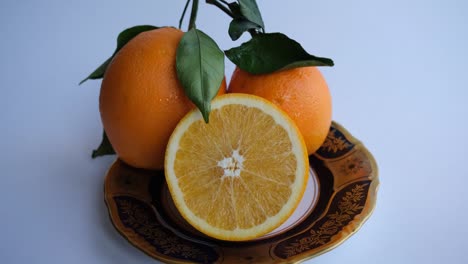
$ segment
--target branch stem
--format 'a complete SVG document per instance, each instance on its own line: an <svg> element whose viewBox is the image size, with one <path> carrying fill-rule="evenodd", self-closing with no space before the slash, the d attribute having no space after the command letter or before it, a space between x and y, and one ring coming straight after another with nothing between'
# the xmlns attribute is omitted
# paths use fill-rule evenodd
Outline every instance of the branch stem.
<svg viewBox="0 0 468 264"><path fill-rule="evenodd" d="M196 28L196 21L198 10L199 1L197 0L193 0L192 3L192 7L190 19L189 25L188 29Z"/></svg>
<svg viewBox="0 0 468 264"><path fill-rule="evenodd" d="M179 23L179 27L177 28L181 29L182 28L182 24L187 10L188 8L188 6L191 0L187 0L187 1L183 10L183 12L180 18Z"/></svg>
<svg viewBox="0 0 468 264"><path fill-rule="evenodd" d="M209 4L213 5L217 7L229 16L234 19L234 16L230 9L223 5L222 3L226 4L224 5L228 5L228 3L226 1L220 0L222 2L221 4L218 0L206 0L206 3Z"/></svg>

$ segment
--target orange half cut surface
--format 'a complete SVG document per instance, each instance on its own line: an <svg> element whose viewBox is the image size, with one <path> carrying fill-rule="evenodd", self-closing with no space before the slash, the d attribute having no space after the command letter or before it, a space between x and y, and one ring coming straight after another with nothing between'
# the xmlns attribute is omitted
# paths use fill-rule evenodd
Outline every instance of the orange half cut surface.
<svg viewBox="0 0 468 264"><path fill-rule="evenodd" d="M241 241L257 238L277 228L294 212L304 193L308 178L309 165L306 146L300 132L293 122L284 112L268 101L257 96L242 94L227 94L212 100L212 108L208 124L204 122L201 113L197 110L193 110L180 121L170 138L165 157L165 175L171 195L181 215L194 227L208 236L222 240Z"/></svg>

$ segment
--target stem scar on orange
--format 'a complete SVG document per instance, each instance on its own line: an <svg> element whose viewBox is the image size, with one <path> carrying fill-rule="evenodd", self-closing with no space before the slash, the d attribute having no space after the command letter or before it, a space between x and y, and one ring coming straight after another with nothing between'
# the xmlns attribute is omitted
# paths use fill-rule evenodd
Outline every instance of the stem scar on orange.
<svg viewBox="0 0 468 264"><path fill-rule="evenodd" d="M110 142L120 159L134 167L149 169L163 169L165 152L170 135L182 117L195 107L185 94L183 88L178 80L175 66L176 62L176 50L184 32L174 28L166 27L141 33L126 44L115 56L107 69L102 82L99 100L99 107L103 125ZM224 79L220 88L219 94L225 94L226 84Z"/></svg>
<svg viewBox="0 0 468 264"><path fill-rule="evenodd" d="M278 106L290 116L295 122L304 138L309 155L314 153L321 145L326 138L331 124L332 114L332 109L331 96L326 82L319 70L315 67L302 67L280 71L268 74L254 75L237 68L234 71L228 88L228 92L233 93L246 93L256 95L264 98L272 102Z"/></svg>

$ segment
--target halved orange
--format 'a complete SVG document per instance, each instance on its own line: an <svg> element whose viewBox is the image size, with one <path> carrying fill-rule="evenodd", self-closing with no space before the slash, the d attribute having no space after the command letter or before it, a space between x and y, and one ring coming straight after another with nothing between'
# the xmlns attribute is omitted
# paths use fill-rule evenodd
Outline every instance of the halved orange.
<svg viewBox="0 0 468 264"><path fill-rule="evenodd" d="M268 101L257 96L242 94L230 94L221 96L212 101L212 108L209 124L205 123L199 111L194 109L180 121L170 138L165 157L165 175L171 195L181 215L194 227L206 235L222 240L239 241L253 239L266 234L282 224L294 212L304 193L308 178L308 163L307 148L299 131L292 120L284 112Z"/></svg>

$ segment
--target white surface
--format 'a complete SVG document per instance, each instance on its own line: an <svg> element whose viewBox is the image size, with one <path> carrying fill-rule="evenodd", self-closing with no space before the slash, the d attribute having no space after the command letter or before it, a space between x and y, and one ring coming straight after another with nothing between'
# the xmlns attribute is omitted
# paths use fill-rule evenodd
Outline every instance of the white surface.
<svg viewBox="0 0 468 264"><path fill-rule="evenodd" d="M309 263L468 263L466 235L468 231L466 203L468 142L467 138L468 60L468 2L462 0L326 1L293 0L289 2L258 0L268 32L280 31L299 41L310 53L333 58L337 66L322 69L333 95L334 117L366 145L375 156L379 166L381 183L377 206L373 215L358 233L334 250L314 259ZM2 179L0 197L1 218L0 263L77 263L98 264L155 263L151 259L127 243L113 228L108 219L103 199L103 175L114 158L90 159L91 150L100 143L101 127L98 109L99 81L90 81L79 87L77 83L110 55L115 47L115 38L122 29L139 24L176 25L185 1L126 0L76 1L44 0L1 0L0 5L0 78L1 82L0 111L0 161ZM215 38L224 50L238 44L231 42L226 34L228 19L221 12L202 2L197 26ZM234 66L228 65L226 70L228 79Z"/></svg>

